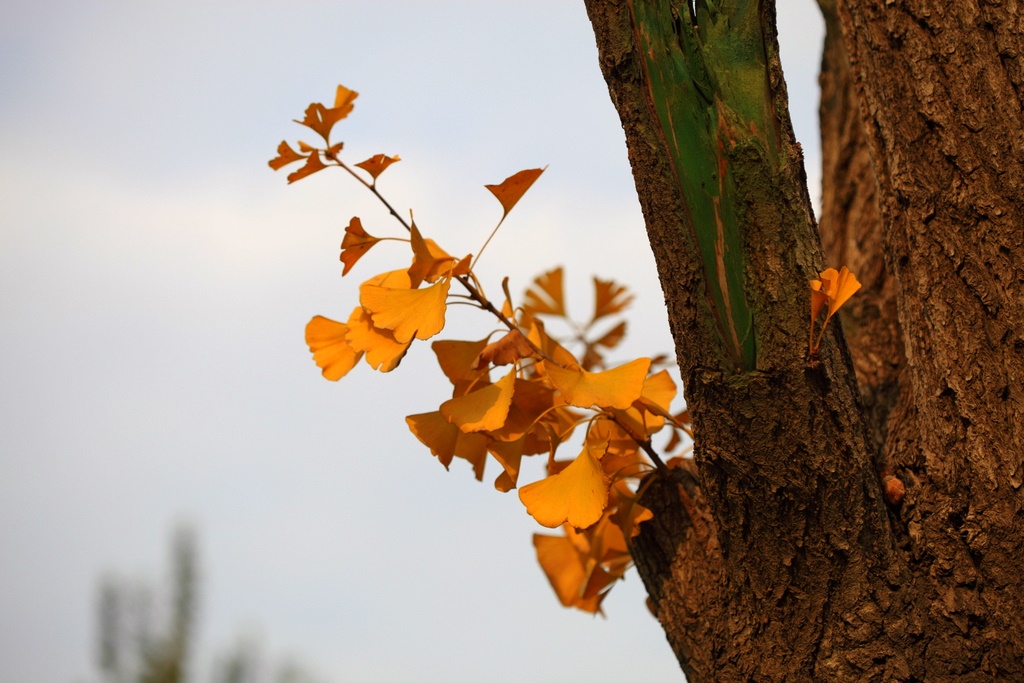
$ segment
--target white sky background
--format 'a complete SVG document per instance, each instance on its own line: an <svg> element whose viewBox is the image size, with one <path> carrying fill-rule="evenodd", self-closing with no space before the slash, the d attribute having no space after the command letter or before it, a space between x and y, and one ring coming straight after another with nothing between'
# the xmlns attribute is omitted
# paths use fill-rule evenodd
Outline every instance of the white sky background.
<svg viewBox="0 0 1024 683"><path fill-rule="evenodd" d="M326 681L454 681L678 680L678 669L634 571L605 601L606 620L562 609L536 562L530 538L537 528L516 498L493 490L494 461L479 484L461 460L447 473L405 428L404 415L436 409L448 391L427 343L415 344L398 371L382 376L363 365L337 385L322 380L303 342L303 326L314 313L344 319L356 302L358 282L408 256L381 244L342 283L337 248L349 217L358 214L371 234L398 233L369 195L341 173L325 172L292 186L266 166L279 141L305 135L293 122L311 100L331 103L337 82L361 92L353 114L335 128L350 162L381 152L404 158L382 176L381 188L401 211L413 207L422 230L452 253L476 252L501 212L484 187L526 167L551 166L506 221L482 262L492 293L506 273L516 294L538 273L564 263L570 290L586 291L591 274L628 283L639 294L622 358L671 351L667 323L617 120L597 65L593 36L581 3L565 1L75 2L0 0L0 556L0 682L50 683L92 680L96 581L105 573L164 583L169 535L176 521L192 521L199 533L202 572L198 682L208 679L211 652L226 649L242 634L262 633L271 661L293 656ZM817 73L823 28L813 0L780 0L782 47L797 133L806 151L813 196L818 196ZM460 313L448 338L486 333ZM591 304L583 296L569 305L584 314Z"/></svg>

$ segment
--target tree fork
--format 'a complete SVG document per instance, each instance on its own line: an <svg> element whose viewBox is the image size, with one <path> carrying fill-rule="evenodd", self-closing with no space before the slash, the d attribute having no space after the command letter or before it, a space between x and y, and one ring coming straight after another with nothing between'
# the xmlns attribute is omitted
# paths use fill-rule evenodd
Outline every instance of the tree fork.
<svg viewBox="0 0 1024 683"><path fill-rule="evenodd" d="M800 149L793 138L777 46L772 2L735 2L727 8L698 0L692 13L688 2L587 0L603 72L623 125L637 189L665 295L695 435L695 463L700 484L695 518L644 525L633 555L672 647L691 680L869 680L887 670L906 668L901 643L881 627L885 615L907 610L909 577L891 529L874 463L876 454L840 325L830 328L819 362L808 361L806 343L809 314L808 281L825 265L806 189ZM644 500L665 518L682 514L675 481L665 478L652 484Z"/></svg>

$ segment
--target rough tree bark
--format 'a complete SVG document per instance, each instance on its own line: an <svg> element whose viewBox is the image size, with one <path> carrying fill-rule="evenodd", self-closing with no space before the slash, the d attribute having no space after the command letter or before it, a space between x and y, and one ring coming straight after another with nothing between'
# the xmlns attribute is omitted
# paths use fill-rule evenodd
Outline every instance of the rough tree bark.
<svg viewBox="0 0 1024 683"><path fill-rule="evenodd" d="M933 0L820 0L830 31L823 64L824 240L831 265L850 265L865 281L865 292L845 316L850 336L831 324L819 358L808 358L809 281L827 263L807 195L800 149L793 138L778 53L772 0L587 0L606 81L624 127L631 165L663 287L695 436L694 463L656 480L643 498L656 517L644 525L632 552L668 639L690 681L919 681L1024 680L1024 600L1021 592L1024 383L1024 152L1022 26L1015 0L979 0L951 5ZM881 479L894 475L907 488L904 501L885 495Z"/></svg>

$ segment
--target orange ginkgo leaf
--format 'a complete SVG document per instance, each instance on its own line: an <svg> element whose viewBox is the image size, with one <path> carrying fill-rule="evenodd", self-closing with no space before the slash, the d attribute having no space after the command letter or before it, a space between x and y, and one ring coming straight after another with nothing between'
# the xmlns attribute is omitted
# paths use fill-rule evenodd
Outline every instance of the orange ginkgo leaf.
<svg viewBox="0 0 1024 683"><path fill-rule="evenodd" d="M343 276L347 274L357 261L381 239L368 234L364 229L358 217L353 217L346 228L341 247L340 260L344 263Z"/></svg>
<svg viewBox="0 0 1024 683"><path fill-rule="evenodd" d="M458 427L450 422L439 411L407 416L406 420L410 429L419 441L428 447L447 470L454 456L461 457L469 461L478 469L477 462L481 465L479 469L482 476L482 460L486 458L488 439L483 434L462 432Z"/></svg>
<svg viewBox="0 0 1024 683"><path fill-rule="evenodd" d="M545 314L565 316L566 310L564 302L563 281L563 268L558 267L535 278L532 285L525 293L523 307L526 312L533 314Z"/></svg>
<svg viewBox="0 0 1024 683"><path fill-rule="evenodd" d="M322 369L322 374L327 380L337 381L348 373L355 365L363 354L350 346L346 339L348 325L320 316L314 316L305 328L305 339L316 363Z"/></svg>
<svg viewBox="0 0 1024 683"><path fill-rule="evenodd" d="M389 157L383 154L378 154L366 160L354 165L365 170L370 174L375 181L381 173L394 163L400 161L400 156Z"/></svg>
<svg viewBox="0 0 1024 683"><path fill-rule="evenodd" d="M671 420L670 405L677 392L677 386L666 369L645 378L641 395L627 410L611 410L617 421L631 433L646 438L662 429L666 420Z"/></svg>
<svg viewBox="0 0 1024 683"><path fill-rule="evenodd" d="M678 388L670 373L666 370L662 370L645 378L639 402L646 410L671 420L672 416L669 412L672 402L677 394Z"/></svg>
<svg viewBox="0 0 1024 683"><path fill-rule="evenodd" d="M607 503L609 480L595 455L596 448L587 443L576 459L562 470L541 480L522 487L519 492L519 497L529 513L542 526L554 528L567 522L578 529L589 527L600 519Z"/></svg>
<svg viewBox="0 0 1024 683"><path fill-rule="evenodd" d="M514 392L515 373L514 368L501 380L476 391L451 399L441 404L440 411L444 417L457 426L464 432L487 431L500 429L506 421Z"/></svg>
<svg viewBox="0 0 1024 683"><path fill-rule="evenodd" d="M494 483L496 490L506 492L516 487L522 459L524 446L526 439L525 435L516 441L507 442L490 440L488 446L488 450L502 466L503 470Z"/></svg>
<svg viewBox="0 0 1024 683"><path fill-rule="evenodd" d="M816 353L823 337L825 329L830 319L847 300L860 288L861 284L845 265L838 271L831 267L819 273L820 280L810 280L811 302L810 350L812 354ZM828 311L816 342L814 335L814 324L826 302L828 303Z"/></svg>
<svg viewBox="0 0 1024 683"><path fill-rule="evenodd" d="M527 340L518 329L513 329L498 340L487 345L474 360L471 367L475 369L484 368L491 364L498 366L508 365L530 356L535 352Z"/></svg>
<svg viewBox="0 0 1024 683"><path fill-rule="evenodd" d="M519 172L505 179L501 184L484 186L497 198L504 208L504 216L506 216L542 173L546 169L527 169Z"/></svg>
<svg viewBox="0 0 1024 683"><path fill-rule="evenodd" d="M833 316L838 310L854 293L860 289L861 284L847 267L843 266L838 272L833 268L827 269L820 274L823 284L827 283L824 289L829 301L828 317Z"/></svg>
<svg viewBox="0 0 1024 683"><path fill-rule="evenodd" d="M585 567L578 550L567 537L542 534L534 534L533 539L538 561L546 575L562 606L569 607L578 599L586 579Z"/></svg>
<svg viewBox="0 0 1024 683"><path fill-rule="evenodd" d="M474 368L473 363L487 344L487 339L476 341L443 340L433 342L431 346L444 373L453 384L457 384L465 382L474 382L487 373L485 368Z"/></svg>
<svg viewBox="0 0 1024 683"><path fill-rule="evenodd" d="M552 360L558 365L569 366L578 363L573 355L546 332L543 322L535 318L529 322L528 339L542 351L543 355ZM539 370L544 369L538 365Z"/></svg>
<svg viewBox="0 0 1024 683"><path fill-rule="evenodd" d="M392 331L396 340L402 343L410 342L413 338L426 340L440 332L444 328L447 296L451 280L445 279L429 287L422 289L411 289L365 284L360 287L360 304L371 313L374 326Z"/></svg>
<svg viewBox="0 0 1024 683"><path fill-rule="evenodd" d="M573 607L589 613L599 612L601 602L605 594L600 591L611 583L609 575L591 558L587 558L573 543L568 537L535 534L533 538L538 560L561 604L566 607Z"/></svg>
<svg viewBox="0 0 1024 683"><path fill-rule="evenodd" d="M596 346L602 346L608 349L613 349L620 343L625 336L627 328L627 321L622 321L614 327L592 343Z"/></svg>
<svg viewBox="0 0 1024 683"><path fill-rule="evenodd" d="M611 517L611 521L617 525L623 535L631 539L636 537L640 533L639 524L653 518L653 512L647 508L638 503L635 495L627 489L625 482L620 481L615 484L616 497L618 502L618 507L616 511Z"/></svg>
<svg viewBox="0 0 1024 683"><path fill-rule="evenodd" d="M292 149L286 141L282 141L277 149L278 156L268 162L269 166L276 171L289 164L306 158L305 155L300 154Z"/></svg>
<svg viewBox="0 0 1024 683"><path fill-rule="evenodd" d="M353 101L358 97L358 93L339 85L336 92L336 100L333 108L328 108L320 103L311 103L305 112L303 120L295 122L308 127L318 133L324 140L329 142L330 132L334 124L346 117L353 109Z"/></svg>
<svg viewBox="0 0 1024 683"><path fill-rule="evenodd" d="M397 341L389 330L376 328L373 324L370 314L361 307L356 307L347 322L348 328L346 339L349 345L354 349L365 354L365 360L373 368L381 372L389 372L397 367L408 350L412 341L403 343Z"/></svg>
<svg viewBox="0 0 1024 683"><path fill-rule="evenodd" d="M414 256L412 264L408 270L412 288L418 288L421 282L426 281L432 283L450 272L455 262L454 258L438 246L433 240L423 238L414 221L410 228L410 242Z"/></svg>
<svg viewBox="0 0 1024 683"><path fill-rule="evenodd" d="M606 316L621 312L633 301L634 297L625 286L618 284L611 280L607 281L594 277L595 297L595 311L591 322Z"/></svg>
<svg viewBox="0 0 1024 683"><path fill-rule="evenodd" d="M290 184L326 168L326 165L320 160L319 153L316 149L311 149L308 157L306 157L306 163L301 167L287 176L287 181Z"/></svg>
<svg viewBox="0 0 1024 683"><path fill-rule="evenodd" d="M621 366L601 372L593 373L574 365L564 368L545 362L544 369L552 383L561 393L566 403L577 407L588 408L595 405L601 408L610 408L627 409L641 396L645 379L650 366L650 358L640 358Z"/></svg>

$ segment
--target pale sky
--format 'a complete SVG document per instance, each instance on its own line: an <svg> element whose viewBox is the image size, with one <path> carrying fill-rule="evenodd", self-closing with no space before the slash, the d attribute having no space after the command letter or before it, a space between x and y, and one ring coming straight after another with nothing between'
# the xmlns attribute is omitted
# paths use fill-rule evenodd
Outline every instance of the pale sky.
<svg viewBox="0 0 1024 683"><path fill-rule="evenodd" d="M258 633L272 663L292 656L325 681L666 681L682 679L634 571L605 601L606 619L562 609L536 562L530 538L539 529L514 495L494 491L495 462L479 484L460 460L446 472L405 428L404 415L436 409L448 391L427 344L416 344L396 372L381 376L363 365L337 384L322 380L303 342L303 325L315 314L344 319L356 303L358 281L395 266L396 252L378 248L342 282L337 247L350 217L359 215L370 232L392 230L386 215L354 181L326 172L292 186L265 164L281 140L303 136L294 122L310 101L331 102L338 82L360 92L353 114L335 129L350 162L381 152L403 157L381 178L381 188L401 212L413 208L422 230L454 254L476 251L500 215L500 206L483 187L526 167L550 166L509 217L482 261L494 291L505 274L520 293L534 275L563 263L569 289L585 290L592 274L629 284L638 294L622 359L671 351L664 310L617 119L597 65L594 39L581 2L525 1L74 2L0 0L0 504L0 683L73 683L99 680L93 661L96 585L105 573L163 584L169 535L177 522L191 522L198 531L201 561L200 652L193 663L193 681L209 679L211 655ZM813 0L780 0L783 57L798 137L806 151L812 196L818 195L817 84L822 24ZM462 315L438 338L487 333Z"/></svg>

